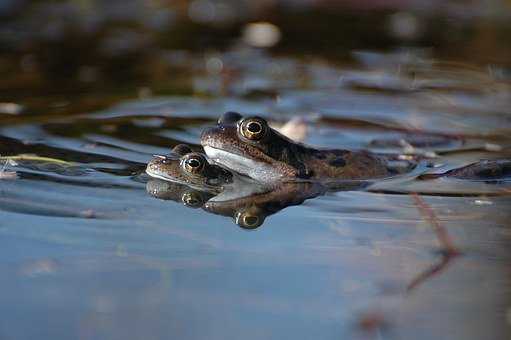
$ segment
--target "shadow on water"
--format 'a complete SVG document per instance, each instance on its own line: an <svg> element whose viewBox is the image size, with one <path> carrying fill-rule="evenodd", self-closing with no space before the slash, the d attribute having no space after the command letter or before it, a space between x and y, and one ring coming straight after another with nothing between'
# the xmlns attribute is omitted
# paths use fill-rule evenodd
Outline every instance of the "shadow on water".
<svg viewBox="0 0 511 340"><path fill-rule="evenodd" d="M148 39L138 31L145 25L158 25L158 19L130 4L123 16L136 11L137 26L94 31L85 46L68 45L91 51L66 66L64 74L57 66L69 57L52 48L51 40L25 30L18 33L33 43L25 46L9 40L13 51L9 58L0 57L0 68L8 68L14 58L21 58L22 73L8 72L0 99L0 284L0 339L136 338L231 339L341 339L508 339L511 333L510 228L511 179L507 160L511 159L510 70L481 67L434 58L425 48L385 53L363 51L346 52L360 43L392 46L393 36L383 31L384 39L361 35L352 37L342 51L331 51L336 56L349 56L347 63L335 64L324 59L277 56L248 47L219 48L206 55L192 52L198 42L177 41L209 27L199 20L190 27L177 20ZM278 129L294 117L302 118L298 138L309 144L331 148L366 149L390 157L396 164L420 160L415 168L402 176L362 183L341 183L327 188L312 182L283 183L275 187L233 186L214 192L148 177L144 170L154 155L167 155L174 146L185 143L200 152L199 134L226 111L263 115ZM9 9L24 13L19 22L7 20L1 32L33 20L36 13L74 13L76 4L63 8L23 2ZM298 9L290 16L280 16L280 6L273 16L285 35L302 14ZM205 45L214 45L215 34L231 38L233 27L213 24L212 32L204 33ZM317 35L325 28L304 33L312 51L328 49ZM440 32L425 25L417 45L437 40ZM291 52L297 47L290 38L274 50L278 53ZM61 22L41 35L57 34L72 23ZM158 44L187 51L170 50L151 56ZM85 0L79 10L88 13L97 6ZM178 19L182 9L162 13ZM167 38L173 29L184 31L174 39ZM382 27L394 27L381 18L375 22ZM455 53L440 45L440 56ZM269 12L251 8L260 16L264 20ZM487 62L483 55L472 54L473 60ZM70 35L84 38L82 32L70 30ZM424 24L433 17L414 17ZM151 88L131 84L152 83ZM136 44L139 50L122 50ZM116 72L126 65L126 75ZM210 2L196 1L198 7Z"/></svg>

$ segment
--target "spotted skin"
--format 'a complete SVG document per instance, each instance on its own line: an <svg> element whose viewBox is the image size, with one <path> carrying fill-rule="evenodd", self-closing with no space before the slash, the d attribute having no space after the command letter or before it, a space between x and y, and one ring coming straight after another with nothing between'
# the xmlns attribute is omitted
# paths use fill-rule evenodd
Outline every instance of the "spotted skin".
<svg viewBox="0 0 511 340"><path fill-rule="evenodd" d="M439 178L443 177L477 181L497 181L511 179L511 160L507 159L499 159L495 160L482 160L460 168L453 169L441 174L426 174L419 177L419 179L423 180Z"/></svg>

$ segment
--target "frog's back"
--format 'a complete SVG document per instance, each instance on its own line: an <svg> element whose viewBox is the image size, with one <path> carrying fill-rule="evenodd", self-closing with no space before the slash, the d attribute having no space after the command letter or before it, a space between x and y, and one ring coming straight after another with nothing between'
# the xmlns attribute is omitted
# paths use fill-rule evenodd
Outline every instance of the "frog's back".
<svg viewBox="0 0 511 340"><path fill-rule="evenodd" d="M312 150L308 158L305 162L310 170L311 177L317 179L329 179L352 180L381 178L390 176L392 173L387 166L387 162L382 158L374 154L367 151L331 150Z"/></svg>
<svg viewBox="0 0 511 340"><path fill-rule="evenodd" d="M443 174L443 176L470 180L501 180L511 178L511 160L507 159L499 159L497 160L482 160L478 162L470 164L461 168L451 170Z"/></svg>

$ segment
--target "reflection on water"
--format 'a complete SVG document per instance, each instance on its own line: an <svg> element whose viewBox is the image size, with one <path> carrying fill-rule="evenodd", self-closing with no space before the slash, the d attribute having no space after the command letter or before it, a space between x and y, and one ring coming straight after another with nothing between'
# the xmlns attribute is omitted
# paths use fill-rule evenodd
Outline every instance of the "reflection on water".
<svg viewBox="0 0 511 340"><path fill-rule="evenodd" d="M325 192L324 188L317 183L297 182L288 182L266 187L262 185L242 185L226 188L221 194L213 195L203 191L195 190L185 185L161 180L152 179L147 182L147 192L158 198L180 202L192 208L202 207L206 211L216 214L231 217L236 224L242 228L253 229L260 227L264 222L267 216L274 214L287 207L301 204L307 199L313 198Z"/></svg>
<svg viewBox="0 0 511 340"><path fill-rule="evenodd" d="M399 74L337 68L326 64L303 64L298 60L272 58L262 54L261 64L273 63L285 77L270 77L239 66L239 76L225 86L226 97L171 96L124 101L100 110L52 111L44 103L33 112L0 115L0 149L2 172L0 179L0 227L1 243L0 337L8 339L43 338L120 338L173 337L189 339L267 338L334 339L344 338L427 339L507 339L510 334L510 292L509 269L511 238L509 227L510 182L508 166L499 182L436 176L484 159L511 159L509 84L504 80L479 82L487 73L423 63L414 64L417 72ZM370 150L391 155L428 160L405 176L327 192L311 183L292 183L268 190L225 190L217 195L166 181L150 180L143 170L154 154L168 154L171 148L181 143L197 144L201 130L214 123L219 114L232 110L263 115L278 124L300 115L309 127L305 142L318 146ZM220 79L224 75L196 72L194 81L203 84ZM495 173L487 169L478 175L489 176ZM244 88L240 79L253 79ZM244 93L229 92L233 89L246 89ZM255 53L252 64L259 60Z"/></svg>

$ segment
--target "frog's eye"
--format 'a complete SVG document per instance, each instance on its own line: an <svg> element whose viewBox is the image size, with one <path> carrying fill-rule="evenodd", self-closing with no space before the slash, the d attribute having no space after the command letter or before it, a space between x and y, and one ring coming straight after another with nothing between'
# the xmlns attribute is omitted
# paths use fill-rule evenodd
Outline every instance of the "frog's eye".
<svg viewBox="0 0 511 340"><path fill-rule="evenodd" d="M181 166L184 171L190 173L194 174L201 173L204 169L206 165L207 161L203 155L196 153L191 153L186 155L181 158Z"/></svg>
<svg viewBox="0 0 511 340"><path fill-rule="evenodd" d="M256 214L254 214L248 211L241 211L237 213L236 213L234 217L235 219L235 223L239 226L245 229L253 229L257 228L262 225L264 221L263 217Z"/></svg>
<svg viewBox="0 0 511 340"><path fill-rule="evenodd" d="M267 134L268 128L266 121L261 118L249 118L242 120L239 124L239 133L244 137L250 140L254 140L255 141L260 140Z"/></svg>

